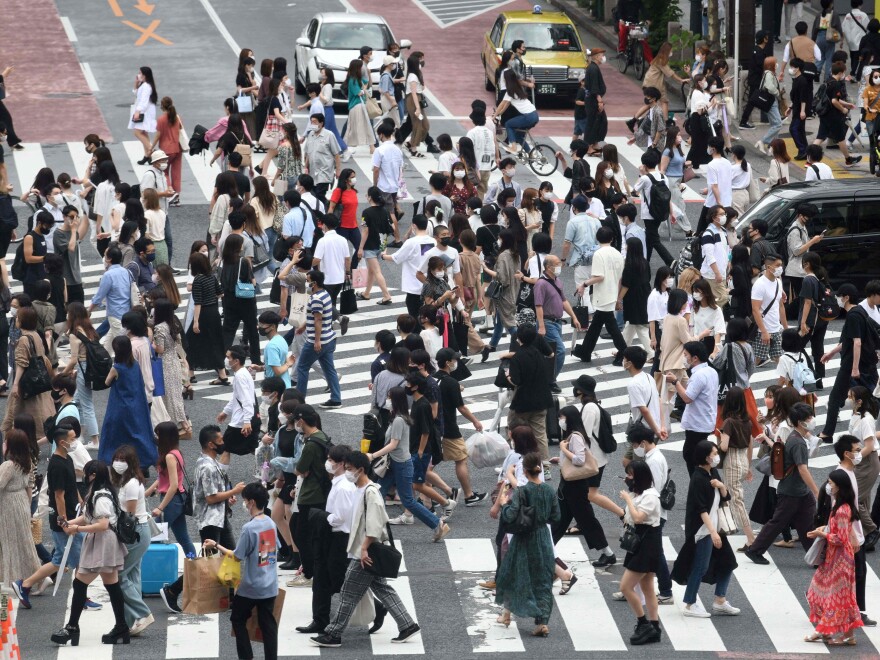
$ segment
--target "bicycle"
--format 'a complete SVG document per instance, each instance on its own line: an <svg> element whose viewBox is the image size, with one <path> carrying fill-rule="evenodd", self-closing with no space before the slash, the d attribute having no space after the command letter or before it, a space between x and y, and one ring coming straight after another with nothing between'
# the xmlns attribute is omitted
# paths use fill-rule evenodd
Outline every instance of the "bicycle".
<svg viewBox="0 0 880 660"><path fill-rule="evenodd" d="M638 80L643 78L647 69L647 64L644 55L644 43L648 36L648 27L647 23L631 23L625 22L624 26L628 29L626 45L623 51L618 53L618 64L620 73L626 73L630 65L634 66L634 71Z"/></svg>
<svg viewBox="0 0 880 660"><path fill-rule="evenodd" d="M511 157L523 164L529 166L536 175L546 177L552 175L558 167L556 152L550 145L543 143L537 143L530 134L530 129L515 129L515 132L525 136L524 142L530 149L527 153L525 147L520 148L516 153L511 153L499 145L503 157ZM498 167L496 162L491 168L492 172Z"/></svg>

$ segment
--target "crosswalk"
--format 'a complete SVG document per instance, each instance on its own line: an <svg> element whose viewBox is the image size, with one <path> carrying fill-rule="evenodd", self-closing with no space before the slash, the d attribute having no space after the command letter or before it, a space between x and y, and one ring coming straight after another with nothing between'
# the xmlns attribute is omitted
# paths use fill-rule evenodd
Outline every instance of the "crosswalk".
<svg viewBox="0 0 880 660"><path fill-rule="evenodd" d="M761 624L750 627L750 635L769 639L765 654L828 654L827 647L802 641L812 631L803 590L792 587L791 580L802 580L812 570L803 563L778 565L770 557L770 566L760 566L743 559L735 571L731 591L738 590L735 605L743 610L741 617L685 618L682 606L683 586L673 583L675 603L658 608L664 637L656 651L731 653L743 648L743 620L754 615ZM611 600L622 571L619 565L608 570L593 569L580 537L564 537L557 546L558 554L576 573L579 581L566 596L560 596L556 585L550 628L554 637L564 635L574 652L616 653L629 651L632 617L628 604ZM443 543L445 555L432 572L449 576L466 626L445 626L444 637L457 642L466 639L473 653L525 653L531 622L515 618L508 629L495 622L502 609L494 603L494 593L480 588L477 583L492 577L496 568L494 543L488 538L447 538ZM142 639L170 659L219 657L229 641L229 626L227 613L204 615L166 614L159 598L147 598L157 622L146 631ZM279 627L279 657L317 656L334 653L307 644L306 637L293 630L311 620L311 590L285 586L292 573L280 571L278 587L287 591ZM100 637L114 626L107 592L99 580L90 586L89 597L105 606L101 611L82 615L80 647L58 647L57 659L88 657L97 660L126 657L124 648L101 645ZM412 616L425 628L438 624L437 594L421 585L422 574L407 567L407 557L417 560L421 541L396 542L404 557L400 576L391 582ZM420 634L403 646L390 643L397 630L390 616L382 630L368 638L372 656L435 654ZM867 577L867 611L880 612L880 579L869 565ZM880 628L864 628L857 632L859 647L869 654L880 652ZM32 637L29 648L35 657L51 657L55 646ZM350 626L343 639L362 650L366 630ZM677 555L672 541L664 537L665 554L671 563ZM702 605L711 607L711 591L703 588ZM733 536L728 539L734 548L744 544L745 537ZM27 611L18 622L19 630L26 629ZM34 606L43 606L40 597Z"/></svg>

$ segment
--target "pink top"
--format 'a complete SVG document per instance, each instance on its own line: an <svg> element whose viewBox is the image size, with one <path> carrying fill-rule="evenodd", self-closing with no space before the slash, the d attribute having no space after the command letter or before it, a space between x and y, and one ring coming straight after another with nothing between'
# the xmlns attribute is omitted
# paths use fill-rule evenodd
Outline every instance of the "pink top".
<svg viewBox="0 0 880 660"><path fill-rule="evenodd" d="M225 134L227 130L228 118L224 116L218 120L217 124L207 131L205 135L205 140L210 143L216 141ZM244 133L249 140L253 141L248 131L246 123L244 126Z"/></svg>
<svg viewBox="0 0 880 660"><path fill-rule="evenodd" d="M158 466L158 482L157 491L160 493L167 493L169 486L169 476L167 470L166 464L163 463ZM183 469L184 464L182 456L178 450L173 450L168 454L175 457L178 463L179 468L178 473L178 490L181 494L185 492Z"/></svg>

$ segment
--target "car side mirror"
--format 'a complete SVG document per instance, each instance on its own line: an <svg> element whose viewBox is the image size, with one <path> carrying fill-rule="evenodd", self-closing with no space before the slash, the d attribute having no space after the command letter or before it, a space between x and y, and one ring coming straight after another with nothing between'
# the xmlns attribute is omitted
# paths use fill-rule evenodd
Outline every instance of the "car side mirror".
<svg viewBox="0 0 880 660"><path fill-rule="evenodd" d="M308 47L312 46L310 40L306 37L300 37L296 39L296 44L300 46Z"/></svg>
<svg viewBox="0 0 880 660"><path fill-rule="evenodd" d="M409 49L413 46L411 40L405 39L400 40L400 45L401 49Z"/></svg>

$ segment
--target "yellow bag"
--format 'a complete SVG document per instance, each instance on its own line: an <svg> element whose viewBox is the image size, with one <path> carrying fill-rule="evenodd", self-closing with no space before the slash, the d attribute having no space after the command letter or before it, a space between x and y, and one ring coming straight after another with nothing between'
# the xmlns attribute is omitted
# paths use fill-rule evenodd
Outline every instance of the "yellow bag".
<svg viewBox="0 0 880 660"><path fill-rule="evenodd" d="M241 564L232 554L224 556L217 574L217 578L220 583L228 587L237 588L241 581Z"/></svg>

